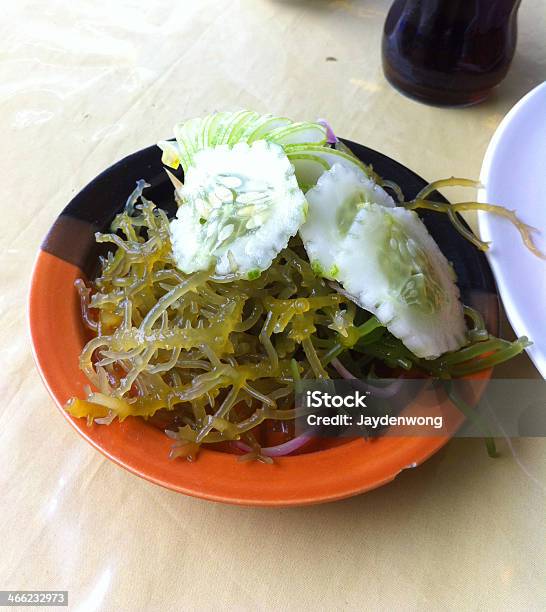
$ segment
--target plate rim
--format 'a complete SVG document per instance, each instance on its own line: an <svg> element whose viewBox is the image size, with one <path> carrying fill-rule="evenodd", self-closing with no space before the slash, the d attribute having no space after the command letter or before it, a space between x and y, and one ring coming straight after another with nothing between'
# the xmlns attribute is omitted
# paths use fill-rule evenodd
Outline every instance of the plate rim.
<svg viewBox="0 0 546 612"><path fill-rule="evenodd" d="M479 202L486 203L490 200L488 189L489 178L491 173L496 155L508 128L517 116L519 116L534 97L546 93L546 79L521 97L510 109L498 125L489 142L485 153L480 172L480 182L482 186L478 190L477 198ZM512 302L511 294L506 285L506 278L494 254L486 252L486 257L493 272L499 293L507 319L517 336L529 335L524 318ZM527 354L541 376L546 380L546 349L540 349L535 343L525 349ZM490 217L485 211L478 211L477 218L480 236L486 240L491 240L493 232L491 230Z"/></svg>

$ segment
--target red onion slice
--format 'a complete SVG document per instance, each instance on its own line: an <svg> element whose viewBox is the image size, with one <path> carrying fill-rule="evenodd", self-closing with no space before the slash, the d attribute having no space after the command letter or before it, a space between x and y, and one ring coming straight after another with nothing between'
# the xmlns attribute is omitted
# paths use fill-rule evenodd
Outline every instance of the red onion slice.
<svg viewBox="0 0 546 612"><path fill-rule="evenodd" d="M281 444L275 446L262 448L261 452L264 456L277 457L290 454L307 444L314 436L308 430L293 439ZM253 448L241 441L235 441L234 443L237 448L245 452L252 452Z"/></svg>
<svg viewBox="0 0 546 612"><path fill-rule="evenodd" d="M326 128L326 132L327 142L329 144L336 144L338 140L331 126L327 120L323 119L318 119L317 122L318 123Z"/></svg>

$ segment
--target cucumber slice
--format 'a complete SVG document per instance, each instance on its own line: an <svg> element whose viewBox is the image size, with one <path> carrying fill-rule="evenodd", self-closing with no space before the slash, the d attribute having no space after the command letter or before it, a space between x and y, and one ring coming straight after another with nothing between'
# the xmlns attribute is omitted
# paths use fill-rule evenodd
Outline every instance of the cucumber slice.
<svg viewBox="0 0 546 612"><path fill-rule="evenodd" d="M231 120L233 113L231 112L223 111L214 113L210 122L207 137L208 147L216 146L219 142L219 137L225 129L226 124Z"/></svg>
<svg viewBox="0 0 546 612"><path fill-rule="evenodd" d="M329 169L328 163L321 158L311 155L301 153L296 155L291 156L290 160L294 167L296 177L301 189L305 186L314 186L322 175Z"/></svg>
<svg viewBox="0 0 546 612"><path fill-rule="evenodd" d="M177 124L174 128L174 132L177 142L162 141L158 144L163 152L162 160L164 164L175 169L181 164L186 171L194 162L194 156L197 151L220 144L233 144L241 139L240 137L244 134L245 125L252 125L260 115L252 111L239 111L237 112L224 112L214 113L203 118L196 118Z"/></svg>
<svg viewBox="0 0 546 612"><path fill-rule="evenodd" d="M288 126L277 128L266 135L267 140L274 142L283 146L301 144L299 145L312 144L323 146L326 142L326 128L318 123L311 123L306 122L302 123L295 123Z"/></svg>
<svg viewBox="0 0 546 612"><path fill-rule="evenodd" d="M392 198L380 187L359 170L335 163L306 194L309 204L309 213L306 221L299 230L313 268L318 275L339 281L358 305L371 312L418 357L433 358L462 346L466 341L466 328L454 272L416 213L394 205Z"/></svg>
<svg viewBox="0 0 546 612"><path fill-rule="evenodd" d="M243 131L240 136L240 140L246 142L250 143L252 135L258 130L271 121L275 117L269 113L265 115L260 115L254 120L246 125Z"/></svg>
<svg viewBox="0 0 546 612"><path fill-rule="evenodd" d="M261 115L253 111L242 110L234 112L224 112L214 113L203 118L196 118L177 124L174 129L176 144L165 141L158 143L163 152L162 159L165 165L176 168L181 164L185 173L194 163L194 157L197 152L206 148L224 144L234 145L239 142L246 142L250 144L259 140L266 140L283 146L295 160L303 153L308 153L309 147L314 147L313 152L314 156L324 158L327 168L337 159L352 159L355 164L359 163L357 159L324 146L326 139L326 130L321 124L305 122L295 123L287 118L270 115Z"/></svg>
<svg viewBox="0 0 546 612"><path fill-rule="evenodd" d="M287 244L290 237L294 235L303 222L307 211L307 202L296 181L293 168L280 146L263 140L251 144L222 145L201 150L195 154L193 165L188 169L184 186L178 192L182 202L176 217L171 223L173 253L178 267L185 273L211 268L220 276L235 275L239 277L253 278L271 265L274 258Z"/></svg>
<svg viewBox="0 0 546 612"><path fill-rule="evenodd" d="M264 117L265 121L260 121L252 132L246 137L249 144L260 139L266 139L268 134L275 129L291 125L294 122L290 119L285 117L278 117L270 115L265 115Z"/></svg>
<svg viewBox="0 0 546 612"><path fill-rule="evenodd" d="M177 124L174 128L174 133L180 152L180 158L185 171L186 166L183 162L187 160L188 165L190 164L195 154L199 149L199 145L200 135L203 129L203 119L199 118L193 118L183 123Z"/></svg>
<svg viewBox="0 0 546 612"><path fill-rule="evenodd" d="M359 170L336 163L331 169L322 174L315 186L306 193L309 206L309 214L306 222L299 230L313 268L318 275L333 279L337 278L339 271L337 260L339 249L358 213L365 203L375 202L388 207L394 207L394 201L384 190ZM316 158L325 164L324 159ZM298 166L295 171L298 177ZM313 177L306 175L306 179Z"/></svg>
<svg viewBox="0 0 546 612"><path fill-rule="evenodd" d="M370 176L370 169L351 153L351 155L339 150L325 146L310 144L299 144L297 145L289 145L285 146L285 151L289 159L291 159L301 153L309 154L323 159L330 168L337 163L349 168L359 170L367 176Z"/></svg>
<svg viewBox="0 0 546 612"><path fill-rule="evenodd" d="M246 111L245 115L240 117L236 124L233 128L230 135L229 140L229 144L234 144L241 141L244 141L244 137L245 131L247 127L255 125L257 120L261 116L257 113L252 111Z"/></svg>
<svg viewBox="0 0 546 612"><path fill-rule="evenodd" d="M241 110L233 113L230 119L225 122L225 128L219 136L218 135L217 144L235 144L233 137L241 123L251 114L251 111Z"/></svg>
<svg viewBox="0 0 546 612"><path fill-rule="evenodd" d="M209 135L214 123L217 113L206 116L207 117L203 118L200 132L198 135L197 142L198 150L209 147Z"/></svg>
<svg viewBox="0 0 546 612"><path fill-rule="evenodd" d="M401 207L387 208L378 204L372 203L364 205L357 215L341 247L337 260L339 268L338 276L347 292L352 295L360 306L376 315L378 319L418 357L432 359L463 346L467 340L463 310L453 269L416 213Z"/></svg>

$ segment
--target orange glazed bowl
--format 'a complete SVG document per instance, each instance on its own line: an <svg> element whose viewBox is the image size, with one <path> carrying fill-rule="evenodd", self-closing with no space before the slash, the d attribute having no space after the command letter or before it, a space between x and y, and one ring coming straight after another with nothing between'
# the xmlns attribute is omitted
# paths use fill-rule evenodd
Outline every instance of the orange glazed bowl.
<svg viewBox="0 0 546 612"><path fill-rule="evenodd" d="M405 468L418 466L448 442L450 435L434 437L379 437L372 440L348 439L324 449L276 458L273 465L256 462L239 462L233 454L203 448L195 462L168 458L172 442L164 433L142 419L133 417L107 425L87 425L85 418L73 418L62 408L72 396L84 397L88 381L79 368L79 356L88 338L81 316L80 299L73 282L79 278L92 278L98 263L98 248L93 235L108 228L115 214L121 211L137 180L143 178L152 186L146 192L147 197L172 215L175 209L171 185L161 165L159 150L154 146L135 153L107 169L82 190L62 212L42 243L32 275L29 303L30 330L35 361L46 386L66 420L87 441L112 461L141 477L172 490L213 501L254 506L298 506L337 500L368 491L391 481ZM421 218L455 269L463 301L482 312L492 332L497 328L498 304L494 282L485 257L455 231L446 216L425 212ZM382 176L399 183L407 197L413 197L427 182L388 157L355 143L347 142L355 154ZM441 406L448 431L453 432L463 423L463 416L455 407ZM488 379L490 372L484 372L480 378Z"/></svg>

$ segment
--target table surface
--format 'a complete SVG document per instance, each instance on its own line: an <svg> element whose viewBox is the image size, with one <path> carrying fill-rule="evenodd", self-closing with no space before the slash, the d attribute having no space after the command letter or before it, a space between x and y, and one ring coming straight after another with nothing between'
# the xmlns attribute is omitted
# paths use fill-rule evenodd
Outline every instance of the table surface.
<svg viewBox="0 0 546 612"><path fill-rule="evenodd" d="M405 471L389 486L342 502L302 509L249 509L209 503L164 490L127 473L102 457L69 428L49 397L34 366L27 332L27 291L34 255L47 229L71 197L104 168L128 154L169 135L176 120L221 109L246 107L306 119L326 116L340 134L388 154L430 180L450 175L477 177L488 141L508 108L546 76L546 14L540 0L526 0L520 9L518 50L508 77L487 102L473 108L448 110L421 105L400 95L384 81L380 61L381 31L389 1L222 0L193 2L20 2L4 6L1 33L0 123L3 197L1 322L0 495L0 589L69 589L71 610L95 610L338 609L540 609L545 595L544 498L546 444L543 439L514 439L513 451L501 440L502 458L489 460L481 440L455 440L418 469ZM524 355L504 371L536 378L537 374Z"/></svg>

